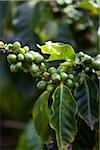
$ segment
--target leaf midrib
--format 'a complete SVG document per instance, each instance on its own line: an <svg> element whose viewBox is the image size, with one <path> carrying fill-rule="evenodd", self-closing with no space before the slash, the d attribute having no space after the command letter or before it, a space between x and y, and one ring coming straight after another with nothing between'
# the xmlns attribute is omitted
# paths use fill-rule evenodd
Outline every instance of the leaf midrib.
<svg viewBox="0 0 100 150"><path fill-rule="evenodd" d="M91 127L92 119L91 112L90 101L90 97L89 99L90 95L90 94L88 86L86 79L85 77L85 82L87 95L87 100L88 108L88 112L90 125Z"/></svg>
<svg viewBox="0 0 100 150"><path fill-rule="evenodd" d="M61 146L60 145L61 149L62 150L62 141L61 143L62 139L61 128L61 116L62 110L61 112L63 97L62 99L63 95L63 85L61 83L60 88L60 99L59 112L59 132L60 136L59 136L60 138L60 142Z"/></svg>

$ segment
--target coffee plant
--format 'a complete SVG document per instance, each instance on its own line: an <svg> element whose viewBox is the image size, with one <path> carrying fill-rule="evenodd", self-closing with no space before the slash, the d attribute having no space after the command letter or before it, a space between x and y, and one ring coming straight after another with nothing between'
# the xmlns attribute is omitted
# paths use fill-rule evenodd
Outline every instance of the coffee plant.
<svg viewBox="0 0 100 150"><path fill-rule="evenodd" d="M53 149L64 150L68 149L77 150L83 150L81 149L90 150L88 149L98 150L98 131L99 109L99 95L100 59L100 54L94 57L94 58L87 54L82 52L76 53L71 45L67 44L59 43L54 43L50 41L46 42L43 46L37 44L37 47L41 49L41 53L35 51L31 49L27 46L22 47L21 43L17 41L12 44L4 44L1 40L0 45L1 51L8 53L7 60L10 65L10 71L14 73L21 71L31 75L36 81L37 90L40 90L41 94L35 103L33 107L32 115L35 128L38 135L42 142L37 141L37 145L32 148L26 148L29 149L48 149L55 150ZM90 139L93 135L94 139L93 144L89 145L84 145L85 137L87 140L88 132L92 132ZM31 132L29 133L32 134L34 140L33 141L33 146L36 141L37 137ZM55 66L52 65L51 61L56 62ZM83 129L84 134L81 134ZM82 143L82 138L84 139Z"/></svg>

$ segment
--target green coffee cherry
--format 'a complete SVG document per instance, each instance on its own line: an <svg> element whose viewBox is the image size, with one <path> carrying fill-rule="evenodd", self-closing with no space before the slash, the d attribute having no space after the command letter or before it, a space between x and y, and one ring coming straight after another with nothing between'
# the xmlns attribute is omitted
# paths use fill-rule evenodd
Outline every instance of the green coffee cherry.
<svg viewBox="0 0 100 150"><path fill-rule="evenodd" d="M11 64L10 67L10 71L13 72L13 73L18 71L19 70L17 66L15 65L17 64Z"/></svg>
<svg viewBox="0 0 100 150"><path fill-rule="evenodd" d="M7 57L7 61L11 64L16 62L17 60L17 56L14 54L9 54Z"/></svg>
<svg viewBox="0 0 100 150"><path fill-rule="evenodd" d="M42 62L43 60L44 62L44 57L41 55L37 55L36 59L35 57L35 62L38 64Z"/></svg>
<svg viewBox="0 0 100 150"><path fill-rule="evenodd" d="M40 66L40 70L43 72L47 71L46 70L46 65L42 62Z"/></svg>
<svg viewBox="0 0 100 150"><path fill-rule="evenodd" d="M13 43L13 49L16 50L20 48L21 46L20 42L17 41Z"/></svg>
<svg viewBox="0 0 100 150"><path fill-rule="evenodd" d="M25 58L28 63L30 63L34 60L33 59L32 53L31 55L28 51L26 54L25 52Z"/></svg>
<svg viewBox="0 0 100 150"><path fill-rule="evenodd" d="M23 48L25 52L28 52L29 51L29 47L28 46L24 46Z"/></svg>
<svg viewBox="0 0 100 150"><path fill-rule="evenodd" d="M74 75L73 74L69 74L68 77L73 80L74 79Z"/></svg>
<svg viewBox="0 0 100 150"><path fill-rule="evenodd" d="M88 59L91 59L92 57L90 55L86 54L84 54L84 57Z"/></svg>
<svg viewBox="0 0 100 150"><path fill-rule="evenodd" d="M66 80L68 77L68 76L65 72L61 72L60 75L62 80Z"/></svg>
<svg viewBox="0 0 100 150"><path fill-rule="evenodd" d="M74 85L73 81L71 79L67 79L66 84L69 88L72 88Z"/></svg>
<svg viewBox="0 0 100 150"><path fill-rule="evenodd" d="M98 59L100 60L100 54L98 54L95 58L95 60L99 60Z"/></svg>
<svg viewBox="0 0 100 150"><path fill-rule="evenodd" d="M86 66L88 67L85 67L84 71L87 73L89 73L91 69L89 68L91 67Z"/></svg>
<svg viewBox="0 0 100 150"><path fill-rule="evenodd" d="M18 62L15 64L16 68L21 69L22 65L22 62Z"/></svg>
<svg viewBox="0 0 100 150"><path fill-rule="evenodd" d="M49 73L52 74L56 73L57 71L55 67L50 67L48 70Z"/></svg>
<svg viewBox="0 0 100 150"><path fill-rule="evenodd" d="M48 92L52 92L54 88L54 85L52 84L48 84L47 86L47 90Z"/></svg>
<svg viewBox="0 0 100 150"><path fill-rule="evenodd" d="M24 59L24 55L22 54L18 54L18 59L19 61L23 61Z"/></svg>
<svg viewBox="0 0 100 150"><path fill-rule="evenodd" d="M21 69L24 71L22 72L28 73L30 71L26 68Z"/></svg>
<svg viewBox="0 0 100 150"><path fill-rule="evenodd" d="M47 86L47 82L43 80L39 81L37 84L37 88L40 90L45 90L46 86Z"/></svg>
<svg viewBox="0 0 100 150"><path fill-rule="evenodd" d="M98 60L93 60L91 66L92 64L92 67L96 70L100 70L100 61Z"/></svg>
<svg viewBox="0 0 100 150"><path fill-rule="evenodd" d="M10 51L13 47L13 44L9 43L7 46Z"/></svg>
<svg viewBox="0 0 100 150"><path fill-rule="evenodd" d="M58 82L61 81L61 78L59 74L55 73L54 74L53 73L51 77L55 84L56 83Z"/></svg>
<svg viewBox="0 0 100 150"><path fill-rule="evenodd" d="M79 58L80 58L84 56L84 54L81 50L78 54Z"/></svg>
<svg viewBox="0 0 100 150"><path fill-rule="evenodd" d="M87 54L84 54L84 58L86 58L86 62L90 63L92 61L92 57Z"/></svg>
<svg viewBox="0 0 100 150"><path fill-rule="evenodd" d="M31 51L28 52L32 55L33 59L34 60L35 60L37 56L37 52L35 52L31 50Z"/></svg>
<svg viewBox="0 0 100 150"><path fill-rule="evenodd" d="M65 72L65 67L63 66L59 66L57 69L57 71L58 73Z"/></svg>
<svg viewBox="0 0 100 150"><path fill-rule="evenodd" d="M37 52L35 52L31 50L30 52L29 50L30 55L31 53L34 59L34 61L37 56Z"/></svg>
<svg viewBox="0 0 100 150"><path fill-rule="evenodd" d="M20 48L16 50L16 52L21 54L25 54L25 50L22 48Z"/></svg>
<svg viewBox="0 0 100 150"><path fill-rule="evenodd" d="M31 73L32 73L36 74L37 72L41 72L40 71L39 67L35 64L33 63L30 67L29 69Z"/></svg>

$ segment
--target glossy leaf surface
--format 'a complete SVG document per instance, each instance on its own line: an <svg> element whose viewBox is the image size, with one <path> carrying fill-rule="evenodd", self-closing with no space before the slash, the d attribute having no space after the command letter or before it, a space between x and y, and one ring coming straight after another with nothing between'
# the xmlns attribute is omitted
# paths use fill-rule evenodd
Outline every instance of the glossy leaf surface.
<svg viewBox="0 0 100 150"><path fill-rule="evenodd" d="M82 2L78 3L78 7L84 9L88 10L97 15L98 13L99 15L100 6L97 4L91 1L85 1L87 2Z"/></svg>
<svg viewBox="0 0 100 150"><path fill-rule="evenodd" d="M40 136L42 140L46 143L47 143L49 139L48 140L49 135L48 131L49 132L48 122L49 124L48 113L48 100L49 94L46 90L44 93L40 95L40 96L36 102L33 108L33 112L32 113L34 122L37 132Z"/></svg>
<svg viewBox="0 0 100 150"><path fill-rule="evenodd" d="M97 88L94 82L89 76L85 75L84 77L84 81L82 85L80 85L80 86L76 91L76 96L78 100L78 108L79 114L81 117L87 124L88 125L91 127L92 130L94 127L95 122L98 120L98 93Z"/></svg>
<svg viewBox="0 0 100 150"><path fill-rule="evenodd" d="M46 41L45 45L42 46L38 45L42 52L42 53L46 54L50 54L50 56L48 60L48 61L61 60L66 60L70 62L74 62L75 58L75 54L74 50L71 45L67 44L52 43L51 41L47 42Z"/></svg>
<svg viewBox="0 0 100 150"><path fill-rule="evenodd" d="M58 87L57 87L53 95L53 100L52 109L53 113L51 117L50 118L50 123L51 127L55 130L56 133L56 137L58 148L60 150L66 149L69 143L73 142L74 139L77 131L76 124L77 123L76 120L75 116L77 112L77 108L76 103L70 91L67 87L62 84Z"/></svg>

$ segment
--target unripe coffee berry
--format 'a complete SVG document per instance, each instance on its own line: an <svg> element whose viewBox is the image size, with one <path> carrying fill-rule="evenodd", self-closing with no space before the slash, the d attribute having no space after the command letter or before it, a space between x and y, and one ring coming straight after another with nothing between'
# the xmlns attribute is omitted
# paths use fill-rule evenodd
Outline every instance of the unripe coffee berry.
<svg viewBox="0 0 100 150"><path fill-rule="evenodd" d="M67 79L66 84L69 88L72 88L74 85L73 81L71 79Z"/></svg>
<svg viewBox="0 0 100 150"><path fill-rule="evenodd" d="M7 49L11 50L13 48L13 44L10 43L7 45Z"/></svg>
<svg viewBox="0 0 100 150"><path fill-rule="evenodd" d="M46 86L47 86L47 82L43 80L39 81L37 84L37 88L40 90L45 90Z"/></svg>
<svg viewBox="0 0 100 150"><path fill-rule="evenodd" d="M78 54L79 58L80 58L84 56L84 54L81 50Z"/></svg>
<svg viewBox="0 0 100 150"><path fill-rule="evenodd" d="M32 53L31 55L28 51L26 54L25 52L25 60L29 63L30 63L34 60L33 59Z"/></svg>
<svg viewBox="0 0 100 150"><path fill-rule="evenodd" d="M16 68L21 69L22 65L22 62L18 62L15 64Z"/></svg>
<svg viewBox="0 0 100 150"><path fill-rule="evenodd" d="M65 72L65 67L63 66L59 66L57 69L57 71L58 73Z"/></svg>
<svg viewBox="0 0 100 150"><path fill-rule="evenodd" d="M65 72L61 72L60 75L62 80L66 80L68 77L68 76Z"/></svg>
<svg viewBox="0 0 100 150"><path fill-rule="evenodd" d="M52 84L48 84L47 86L47 90L48 92L52 92L54 88L54 85Z"/></svg>
<svg viewBox="0 0 100 150"><path fill-rule="evenodd" d="M100 60L98 58L97 60L93 60L91 66L92 64L92 67L96 70L100 70Z"/></svg>
<svg viewBox="0 0 100 150"><path fill-rule="evenodd" d="M13 73L18 71L19 70L17 66L15 65L17 64L11 64L10 67L10 71L13 72Z"/></svg>
<svg viewBox="0 0 100 150"><path fill-rule="evenodd" d="M13 49L17 50L17 48L18 50L21 46L20 42L17 41L13 43Z"/></svg>
<svg viewBox="0 0 100 150"><path fill-rule="evenodd" d="M43 72L47 71L46 70L46 65L42 62L40 66L40 70Z"/></svg>
<svg viewBox="0 0 100 150"><path fill-rule="evenodd" d="M100 54L98 54L95 58L95 60L100 60Z"/></svg>
<svg viewBox="0 0 100 150"><path fill-rule="evenodd" d="M36 59L35 57L35 62L38 64L42 62L43 60L44 62L44 57L41 55L37 55Z"/></svg>
<svg viewBox="0 0 100 150"><path fill-rule="evenodd" d="M11 64L16 62L17 60L17 56L14 54L9 54L7 57L7 61Z"/></svg>
<svg viewBox="0 0 100 150"><path fill-rule="evenodd" d="M51 79L52 79L54 83L56 83L62 80L61 79L61 78L59 74L55 73L53 75L52 73Z"/></svg>
<svg viewBox="0 0 100 150"><path fill-rule="evenodd" d="M84 56L86 60L87 63L91 63L92 59L92 57L86 54L84 54Z"/></svg>
<svg viewBox="0 0 100 150"><path fill-rule="evenodd" d="M22 48L20 48L15 51L18 53L25 54L25 50Z"/></svg>
<svg viewBox="0 0 100 150"><path fill-rule="evenodd" d="M49 73L52 74L56 73L57 71L55 67L50 67L48 70Z"/></svg>
<svg viewBox="0 0 100 150"><path fill-rule="evenodd" d="M39 67L35 64L33 63L30 67L30 69L29 67L30 72L36 74L34 73L40 72L40 71Z"/></svg>
<svg viewBox="0 0 100 150"><path fill-rule="evenodd" d="M85 67L85 70L83 70L87 73L89 73L91 69L89 68L91 67Z"/></svg>
<svg viewBox="0 0 100 150"><path fill-rule="evenodd" d="M29 47L28 46L24 46L23 48L25 52L28 52L29 51Z"/></svg>
<svg viewBox="0 0 100 150"><path fill-rule="evenodd" d="M24 55L22 54L18 54L18 59L19 61L23 61L24 59Z"/></svg>

